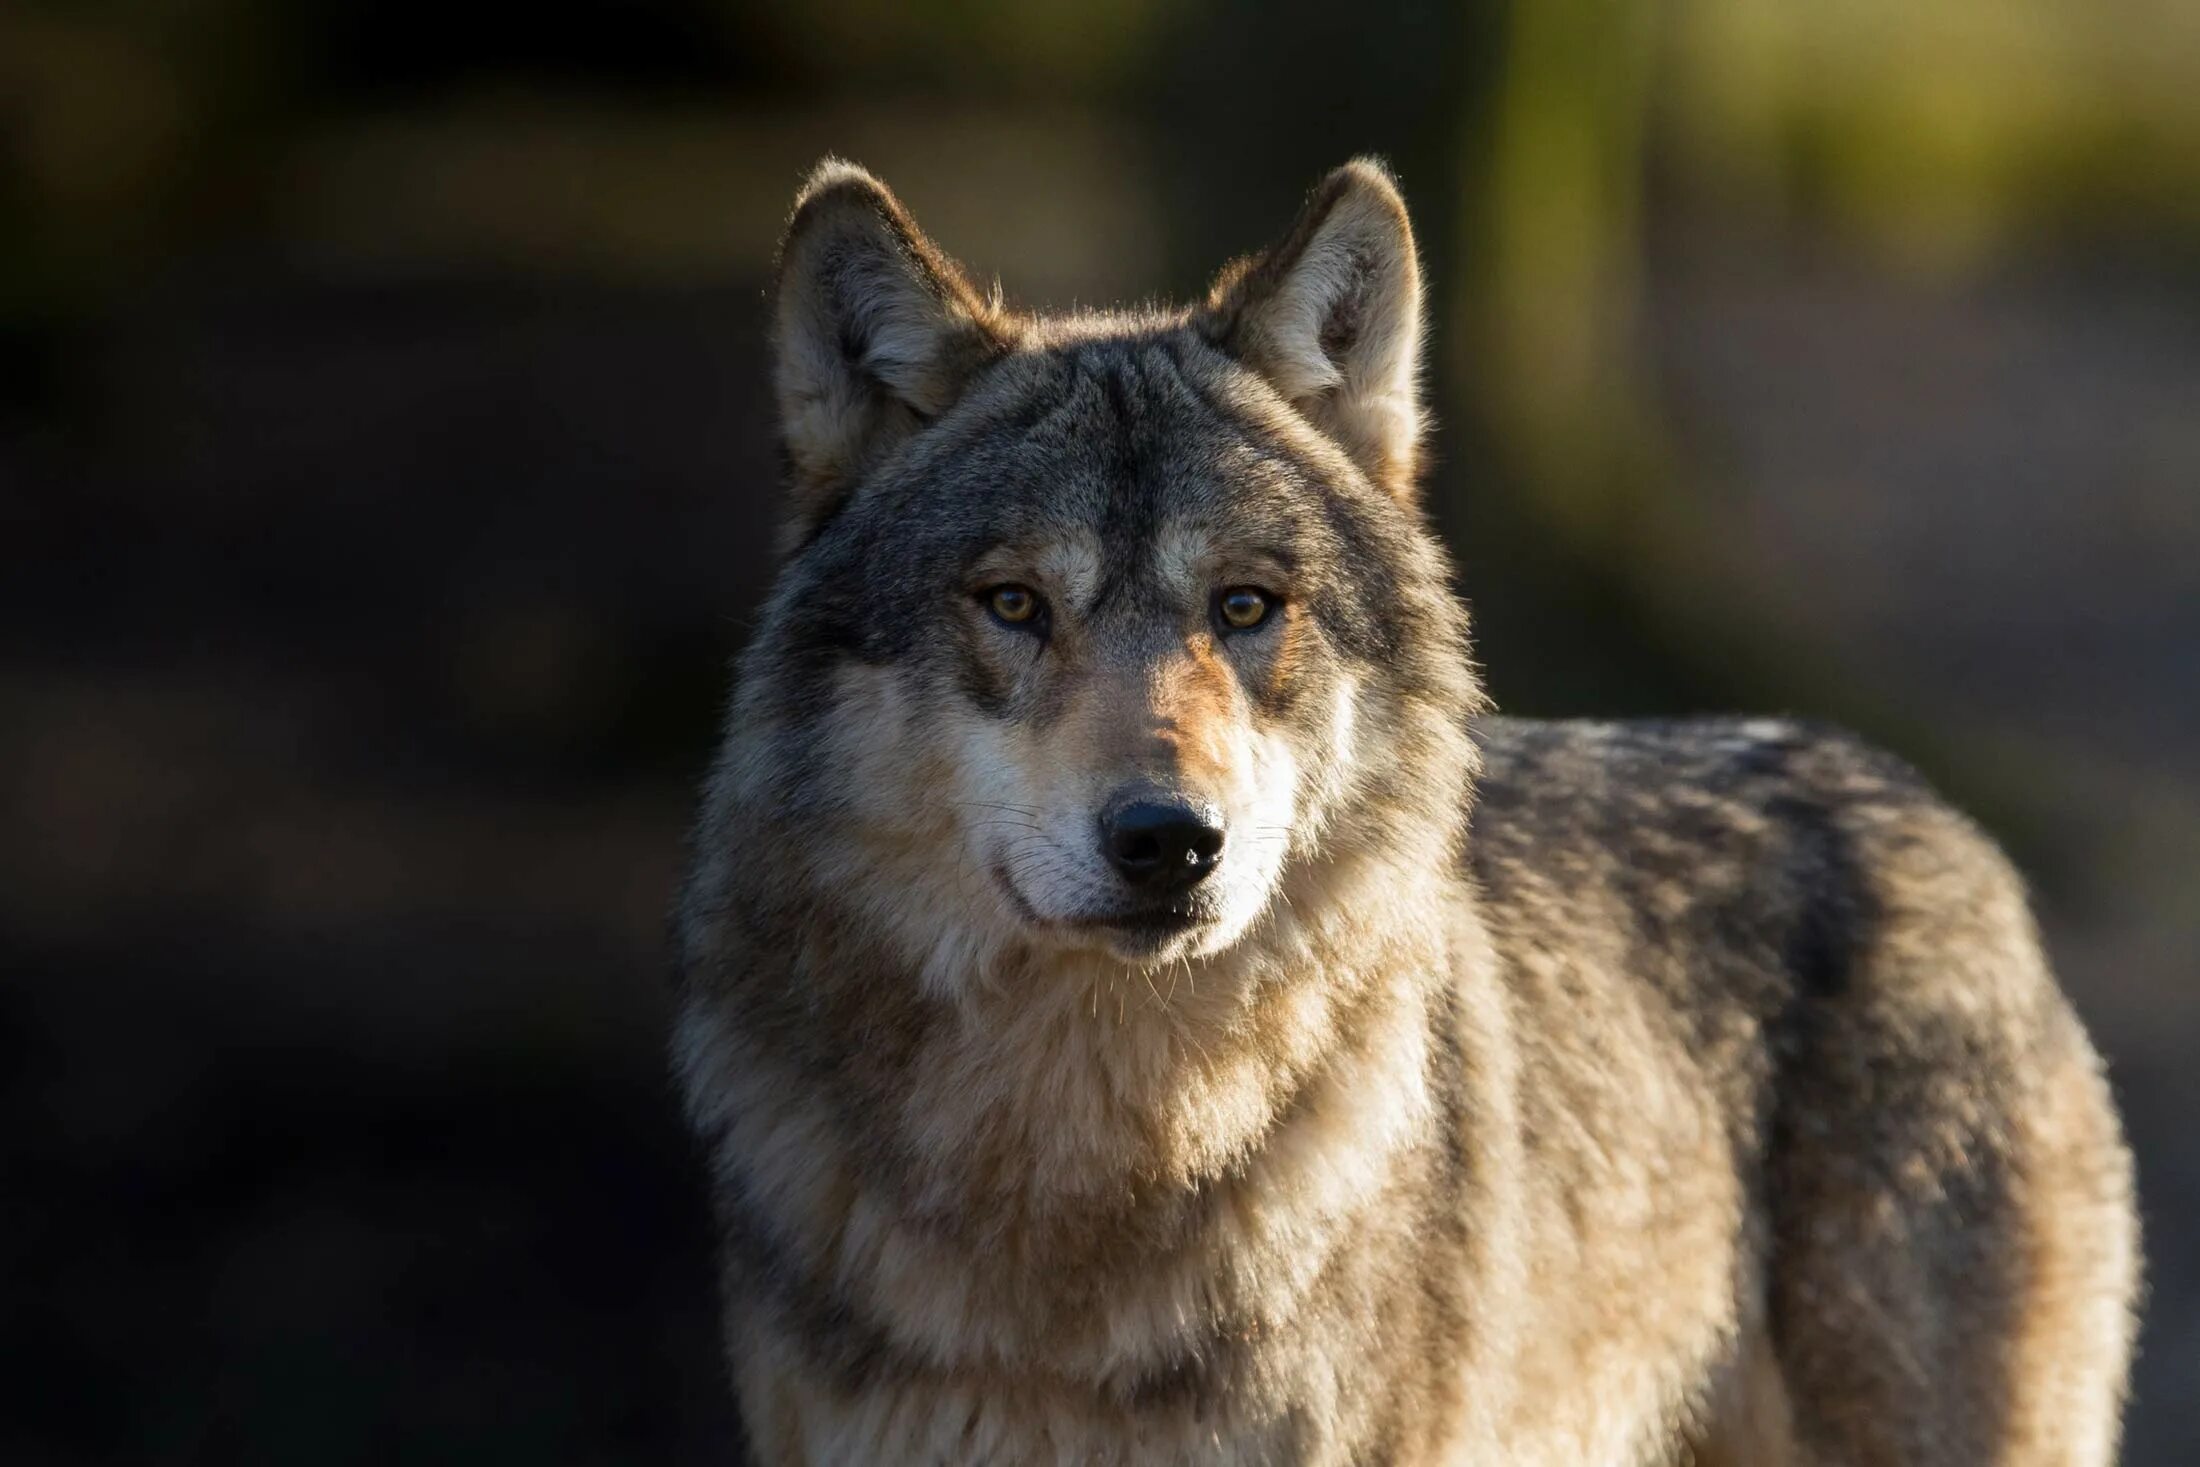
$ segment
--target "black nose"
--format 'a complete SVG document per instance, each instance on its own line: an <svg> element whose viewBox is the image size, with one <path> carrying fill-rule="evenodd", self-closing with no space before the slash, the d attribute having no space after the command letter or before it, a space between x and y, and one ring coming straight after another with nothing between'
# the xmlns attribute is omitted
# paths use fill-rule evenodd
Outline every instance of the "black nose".
<svg viewBox="0 0 2200 1467"><path fill-rule="evenodd" d="M1134 798L1111 807L1101 818L1103 843L1113 867L1129 884L1156 891L1171 891L1190 887L1205 878L1219 862L1224 832L1190 805L1167 798Z"/></svg>

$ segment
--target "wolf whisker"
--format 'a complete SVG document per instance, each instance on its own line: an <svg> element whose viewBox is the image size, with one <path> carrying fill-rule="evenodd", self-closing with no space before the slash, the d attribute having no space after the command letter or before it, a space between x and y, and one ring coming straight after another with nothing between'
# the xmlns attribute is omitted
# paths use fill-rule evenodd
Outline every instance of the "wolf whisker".
<svg viewBox="0 0 2200 1467"><path fill-rule="evenodd" d="M1040 813L1036 808L1011 803L961 799L952 802L959 805L1002 810L1036 819Z"/></svg>

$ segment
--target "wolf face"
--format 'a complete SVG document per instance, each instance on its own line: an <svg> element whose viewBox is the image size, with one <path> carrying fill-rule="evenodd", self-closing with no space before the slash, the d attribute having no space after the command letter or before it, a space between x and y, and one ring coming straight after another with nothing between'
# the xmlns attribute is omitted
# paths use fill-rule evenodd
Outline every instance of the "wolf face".
<svg viewBox="0 0 2200 1467"><path fill-rule="evenodd" d="M1418 275L1406 217L1386 174L1363 163L1334 174L1278 249L1230 270L1197 310L1045 320L1014 314L978 295L874 179L842 164L822 168L798 203L780 271L776 386L793 481L782 572L746 656L720 784L777 880L790 868L870 926L891 930L932 981L951 988L1010 948L1157 965L1224 953L1287 901L1292 872L1337 856L1333 825L1376 861L1445 862L1463 808L1461 720L1476 698L1443 556L1421 526L1411 484L1418 434Z"/></svg>

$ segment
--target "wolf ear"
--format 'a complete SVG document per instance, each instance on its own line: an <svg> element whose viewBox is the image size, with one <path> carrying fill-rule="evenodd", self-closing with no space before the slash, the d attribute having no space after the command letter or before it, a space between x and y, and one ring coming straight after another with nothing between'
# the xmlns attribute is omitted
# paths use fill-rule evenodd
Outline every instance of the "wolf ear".
<svg viewBox="0 0 2200 1467"><path fill-rule="evenodd" d="M774 318L774 380L780 429L794 472L783 544L796 545L835 511L865 467L889 447L950 406L973 371L1006 346L995 311L954 264L922 234L891 192L869 172L829 158L813 171L799 195L781 247Z"/></svg>
<svg viewBox="0 0 2200 1467"><path fill-rule="evenodd" d="M1327 175L1283 240L1263 254L1227 267L1209 293L1208 332L1219 344L1265 378L1310 421L1338 443L1376 485L1402 499L1413 494L1422 426L1419 386L1421 322L1420 278L1414 241L1404 202L1389 171L1377 161L1359 158Z"/></svg>

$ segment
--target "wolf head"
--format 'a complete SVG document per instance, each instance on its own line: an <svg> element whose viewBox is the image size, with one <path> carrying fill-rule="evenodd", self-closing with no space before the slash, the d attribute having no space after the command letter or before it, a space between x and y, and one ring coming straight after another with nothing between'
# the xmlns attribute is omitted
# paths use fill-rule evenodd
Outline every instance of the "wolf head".
<svg viewBox="0 0 2200 1467"><path fill-rule="evenodd" d="M775 308L776 398L791 474L778 579L742 662L727 737L698 838L705 875L856 930L884 933L931 982L952 987L1007 952L1154 965L1222 954L1309 898L1341 863L1407 880L1450 865L1472 756L1462 726L1478 698L1445 559L1423 525L1414 482L1421 434L1419 265L1403 201L1381 166L1357 161L1329 175L1277 246L1225 269L1206 301L1185 310L1040 318L1006 310L930 243L885 186L856 167L828 161L801 192L783 246Z"/></svg>

